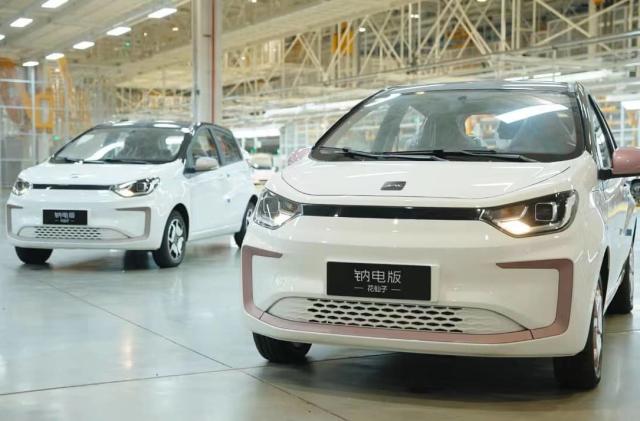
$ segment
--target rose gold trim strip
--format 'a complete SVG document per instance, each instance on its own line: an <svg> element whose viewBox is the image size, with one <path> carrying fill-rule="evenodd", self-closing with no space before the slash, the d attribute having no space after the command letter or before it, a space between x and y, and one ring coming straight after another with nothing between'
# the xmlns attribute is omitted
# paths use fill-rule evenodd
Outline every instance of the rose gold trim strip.
<svg viewBox="0 0 640 421"><path fill-rule="evenodd" d="M243 302L245 310L255 318L260 319L264 312L264 311L255 306L253 298L253 266L252 261L254 256L258 256L274 258L278 258L283 257L281 253L274 252L250 246L243 246L241 258L241 271L243 290Z"/></svg>
<svg viewBox="0 0 640 421"><path fill-rule="evenodd" d="M558 292L556 310L556 317L553 323L548 326L530 330L534 339L538 339L562 334L566 331L569 325L572 301L573 275L574 270L572 261L568 259L552 259L550 260L524 261L518 262L499 263L498 266L505 269L554 269L558 271Z"/></svg>
<svg viewBox="0 0 640 421"><path fill-rule="evenodd" d="M573 280L573 262L568 259L559 259L515 262L499 263L498 266L505 269L555 269L559 272L558 295L556 317L553 323L546 327L530 330L498 334L471 334L436 332L428 332L360 327L316 324L289 321L271 315L256 307L253 300L252 261L253 256L280 258L282 254L245 245L242 250L242 272L244 309L252 316L272 326L283 329L324 334L343 335L391 339L442 342L468 343L479 344L500 344L518 342L558 335L566 331L568 326L571 308Z"/></svg>

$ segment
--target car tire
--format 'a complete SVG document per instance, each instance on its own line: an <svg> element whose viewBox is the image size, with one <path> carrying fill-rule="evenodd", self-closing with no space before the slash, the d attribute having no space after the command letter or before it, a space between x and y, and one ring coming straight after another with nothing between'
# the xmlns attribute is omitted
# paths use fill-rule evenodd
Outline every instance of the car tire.
<svg viewBox="0 0 640 421"><path fill-rule="evenodd" d="M311 344L303 343L299 343L280 340L254 333L253 336L256 347L259 353L266 359L271 362L284 364L291 363L298 363L306 361L305 357L311 347Z"/></svg>
<svg viewBox="0 0 640 421"><path fill-rule="evenodd" d="M625 272L622 280L608 308L608 313L615 314L627 314L631 312L633 308L634 288L635 281L634 276L634 249L632 244L631 251L625 265L624 270Z"/></svg>
<svg viewBox="0 0 640 421"><path fill-rule="evenodd" d="M183 218L180 212L173 210L168 219L164 230L162 242L160 248L152 252L153 259L159 267L164 268L176 267L181 263L184 257L187 239L187 229Z"/></svg>
<svg viewBox="0 0 640 421"><path fill-rule="evenodd" d="M594 300L591 320L589 328L589 332L585 346L581 352L574 356L554 358L554 371L556 379L561 386L566 388L586 390L595 388L600 383L602 368L602 360L604 317L603 310L604 300L600 281L599 280Z"/></svg>
<svg viewBox="0 0 640 421"><path fill-rule="evenodd" d="M15 247L16 254L21 261L26 264L39 265L44 265L51 255L53 250L51 249L43 249L29 248Z"/></svg>
<svg viewBox="0 0 640 421"><path fill-rule="evenodd" d="M234 239L238 247L242 247L243 241L246 234L246 231L249 224L252 216L255 209L255 204L252 200L247 206L244 215L241 230L234 234Z"/></svg>

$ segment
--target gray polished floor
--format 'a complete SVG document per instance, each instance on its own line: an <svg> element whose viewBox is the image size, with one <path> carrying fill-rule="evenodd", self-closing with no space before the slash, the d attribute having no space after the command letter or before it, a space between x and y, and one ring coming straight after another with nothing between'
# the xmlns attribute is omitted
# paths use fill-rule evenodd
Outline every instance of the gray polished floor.
<svg viewBox="0 0 640 421"><path fill-rule="evenodd" d="M482 359L381 353L351 349L314 346L307 364L291 367L266 364L254 349L252 340L242 321L239 278L239 251L227 238L190 244L185 262L177 269L159 270L146 254L103 251L56 251L45 268L22 266L2 233L0 237L0 420L296 420L379 420L468 419L506 420L529 419L552 420L629 420L640 419L640 316L609 316L606 328L605 376L599 389L581 394L557 389L549 360Z"/></svg>

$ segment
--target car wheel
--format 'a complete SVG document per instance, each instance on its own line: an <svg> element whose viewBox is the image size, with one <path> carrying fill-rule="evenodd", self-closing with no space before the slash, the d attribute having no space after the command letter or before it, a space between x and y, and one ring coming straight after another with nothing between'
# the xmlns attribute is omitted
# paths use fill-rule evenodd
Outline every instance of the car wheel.
<svg viewBox="0 0 640 421"><path fill-rule="evenodd" d="M234 239L238 247L242 247L243 241L246 234L247 227L250 223L253 213L255 209L255 202L249 202L245 212L242 225L241 230L234 234Z"/></svg>
<svg viewBox="0 0 640 421"><path fill-rule="evenodd" d="M627 314L631 312L633 308L634 286L635 282L634 271L634 249L632 244L631 251L624 268L625 273L616 293L608 308L608 312L612 314Z"/></svg>
<svg viewBox="0 0 640 421"><path fill-rule="evenodd" d="M568 357L560 357L554 358L554 371L556 379L561 386L576 389L592 389L596 387L601 379L602 363L604 318L603 311L603 298L601 286L601 282L598 283L594 300L588 337L584 349L576 355Z"/></svg>
<svg viewBox="0 0 640 421"><path fill-rule="evenodd" d="M182 216L179 212L174 210L171 213L167 221L164 232L161 247L152 253L154 260L158 266L162 268L175 267L181 263L184 257L187 239L187 232L186 225Z"/></svg>
<svg viewBox="0 0 640 421"><path fill-rule="evenodd" d="M305 357L311 347L311 344L285 341L272 338L254 333L253 336L256 347L260 354L269 361L276 363L297 363L305 361Z"/></svg>
<svg viewBox="0 0 640 421"><path fill-rule="evenodd" d="M43 265L48 260L52 253L53 249L41 249L29 248L15 247L15 250L18 257L24 264Z"/></svg>

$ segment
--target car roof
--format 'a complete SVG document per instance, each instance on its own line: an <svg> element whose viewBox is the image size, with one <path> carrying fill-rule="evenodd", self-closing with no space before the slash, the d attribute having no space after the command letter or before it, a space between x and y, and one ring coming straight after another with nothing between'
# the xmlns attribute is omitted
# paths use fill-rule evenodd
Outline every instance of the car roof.
<svg viewBox="0 0 640 421"><path fill-rule="evenodd" d="M456 90L518 90L541 91L564 93L575 92L576 88L575 83L553 82L542 81L538 82L529 80L524 81L489 80L491 81L473 81L445 83L438 83L414 85L393 86L383 91L386 93L407 93L437 91Z"/></svg>

